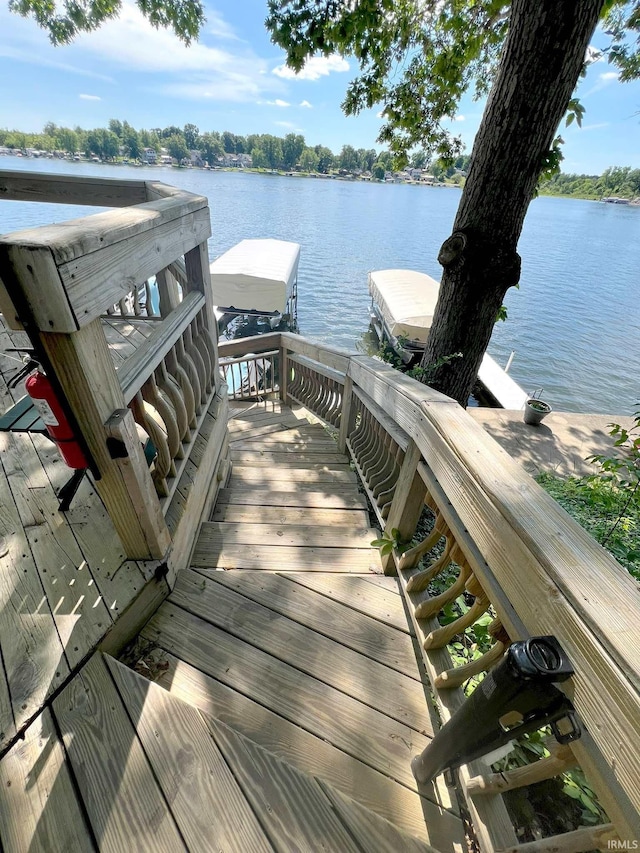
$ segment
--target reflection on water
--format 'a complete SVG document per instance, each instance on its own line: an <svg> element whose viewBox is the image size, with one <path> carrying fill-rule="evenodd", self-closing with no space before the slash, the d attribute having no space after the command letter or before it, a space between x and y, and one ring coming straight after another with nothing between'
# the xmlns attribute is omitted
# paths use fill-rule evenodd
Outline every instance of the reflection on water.
<svg viewBox="0 0 640 853"><path fill-rule="evenodd" d="M110 177L161 180L209 196L212 224L210 255L213 259L244 238L271 237L299 242L302 246L299 276L298 322L302 333L342 347L360 346L369 323L368 271L395 267L421 270L438 279L442 273L436 259L440 245L450 232L460 196L459 190L402 185L384 185L253 174L149 167L138 169L0 157L1 168L88 174ZM545 398L557 409L615 414L632 412L640 396L640 208L558 198L539 198L532 202L519 247L523 262L521 288L507 293L508 322L497 325L488 351L504 366L512 349L517 351L510 373L527 392L543 386ZM85 215L96 209L0 201L0 233Z"/></svg>

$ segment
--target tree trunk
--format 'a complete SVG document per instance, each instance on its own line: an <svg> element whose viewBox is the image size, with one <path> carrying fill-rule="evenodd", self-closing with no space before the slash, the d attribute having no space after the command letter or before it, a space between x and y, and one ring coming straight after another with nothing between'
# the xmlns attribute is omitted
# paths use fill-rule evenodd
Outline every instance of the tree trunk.
<svg viewBox="0 0 640 853"><path fill-rule="evenodd" d="M506 291L519 282L520 264L517 245L529 203L533 197L543 163L578 80L589 41L599 18L605 0L513 0L510 27L497 77L490 94L472 152L470 167L451 237L442 245L438 259L444 269L436 312L421 365L437 365L430 373L429 384L466 406ZM437 366L438 359L460 352L463 356Z"/></svg>

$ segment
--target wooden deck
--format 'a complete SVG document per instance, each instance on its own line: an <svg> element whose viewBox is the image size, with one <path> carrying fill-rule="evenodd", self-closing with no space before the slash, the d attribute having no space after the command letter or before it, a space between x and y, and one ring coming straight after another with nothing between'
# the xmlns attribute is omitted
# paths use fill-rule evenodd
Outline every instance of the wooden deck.
<svg viewBox="0 0 640 853"><path fill-rule="evenodd" d="M233 474L210 520L203 523L190 568L179 574L175 588L119 661L95 654L0 762L0 842L5 850L190 850L375 851L461 850L464 840L455 794L441 782L418 792L409 763L434 734L430 707L413 635L396 580L382 576L378 554L369 544L374 534L355 478L327 432L298 413L270 404L266 407L236 410L231 423ZM285 477L273 477L274 456Z"/></svg>

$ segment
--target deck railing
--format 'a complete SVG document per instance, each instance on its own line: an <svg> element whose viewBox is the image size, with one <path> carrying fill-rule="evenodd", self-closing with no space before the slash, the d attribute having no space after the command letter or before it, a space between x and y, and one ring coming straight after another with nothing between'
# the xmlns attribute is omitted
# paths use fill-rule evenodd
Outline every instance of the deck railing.
<svg viewBox="0 0 640 853"><path fill-rule="evenodd" d="M480 845L484 851L518 849L518 840L501 795L506 791L549 779L575 766L582 768L610 822L521 845L522 851L580 851L629 847L640 837L640 595L635 581L512 460L457 403L376 360L282 332L221 345L226 356L280 348L280 395L286 402L298 402L337 429L338 443L351 454L380 524L389 536L395 528L401 543L386 560L386 571L399 573L443 723L465 702L461 684L495 666L511 642L539 635L555 634L572 662L576 673L563 687L577 710L583 729L582 738L564 747L548 739L548 756L517 769L496 774L482 759L460 769L460 782ZM448 648L479 621L487 624L490 650L456 667ZM438 614L465 592L469 605L458 619L439 622ZM431 598L427 587L436 576L449 578L443 592ZM431 532L415 539L418 524L427 512L433 519Z"/></svg>
<svg viewBox="0 0 640 853"><path fill-rule="evenodd" d="M216 343L217 333L211 300L207 240L211 229L207 199L157 182L116 181L4 172L0 177L0 191L4 198L114 206L120 208L63 223L5 235L0 240L3 284L0 288L0 307L9 326L26 331L73 424L96 479L96 486L130 559L161 559L166 553L171 540L165 518L215 394L225 395L218 368ZM134 331L141 343L116 371L105 338L105 323ZM158 454L150 469L143 455L140 428L152 441Z"/></svg>

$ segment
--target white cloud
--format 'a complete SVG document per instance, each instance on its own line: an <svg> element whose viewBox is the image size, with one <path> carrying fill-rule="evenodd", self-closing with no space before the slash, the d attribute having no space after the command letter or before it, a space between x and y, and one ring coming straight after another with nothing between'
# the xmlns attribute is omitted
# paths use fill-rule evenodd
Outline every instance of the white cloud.
<svg viewBox="0 0 640 853"><path fill-rule="evenodd" d="M309 101L305 100L302 100L299 105L300 107L312 109L312 105Z"/></svg>
<svg viewBox="0 0 640 853"><path fill-rule="evenodd" d="M281 99L276 99L272 101L267 101L265 102L267 105L280 107L281 108L286 108L291 106L290 103Z"/></svg>
<svg viewBox="0 0 640 853"><path fill-rule="evenodd" d="M463 115L455 115L452 120L455 122L462 122L466 120L466 117Z"/></svg>
<svg viewBox="0 0 640 853"><path fill-rule="evenodd" d="M220 14L208 9L207 14L206 29L209 34L219 38L231 40L240 40L230 24L228 24Z"/></svg>
<svg viewBox="0 0 640 853"><path fill-rule="evenodd" d="M376 117L380 119L383 119L385 116L384 111L382 110L377 113L376 112Z"/></svg>
<svg viewBox="0 0 640 853"><path fill-rule="evenodd" d="M296 127L295 123L288 121L274 121L273 124L286 129L300 131L301 129Z"/></svg>
<svg viewBox="0 0 640 853"><path fill-rule="evenodd" d="M345 59L336 54L326 57L322 56L318 57L311 57L300 72L296 72L284 64L273 69L272 73L279 77L286 79L309 80L317 80L334 72L344 72L349 71L350 66Z"/></svg>
<svg viewBox="0 0 640 853"><path fill-rule="evenodd" d="M600 73L594 85L581 97L587 97L592 94L602 90L618 80L618 72L612 71Z"/></svg>
<svg viewBox="0 0 640 853"><path fill-rule="evenodd" d="M101 101L101 97L99 96L88 94L79 94L79 98L82 100L89 101Z"/></svg>
<svg viewBox="0 0 640 853"><path fill-rule="evenodd" d="M611 122L599 122L601 123L596 123L588 125L583 125L580 129L583 131L595 130L605 128L610 126Z"/></svg>

